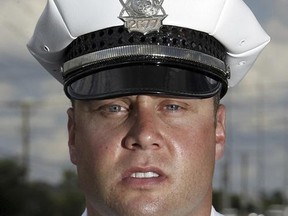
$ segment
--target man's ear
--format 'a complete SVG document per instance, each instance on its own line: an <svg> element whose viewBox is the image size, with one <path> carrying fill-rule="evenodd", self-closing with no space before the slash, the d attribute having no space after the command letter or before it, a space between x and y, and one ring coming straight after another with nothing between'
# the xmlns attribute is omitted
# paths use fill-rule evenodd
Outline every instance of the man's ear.
<svg viewBox="0 0 288 216"><path fill-rule="evenodd" d="M224 153L225 146L226 140L226 134L225 119L226 115L225 106L223 105L219 105L216 115L216 127L215 134L216 142L215 151L216 149L215 159L218 160L222 158Z"/></svg>
<svg viewBox="0 0 288 216"><path fill-rule="evenodd" d="M69 149L70 159L73 164L77 165L77 149L75 141L75 120L74 107L73 109L72 107L67 110L68 120L67 124L68 134L68 145Z"/></svg>

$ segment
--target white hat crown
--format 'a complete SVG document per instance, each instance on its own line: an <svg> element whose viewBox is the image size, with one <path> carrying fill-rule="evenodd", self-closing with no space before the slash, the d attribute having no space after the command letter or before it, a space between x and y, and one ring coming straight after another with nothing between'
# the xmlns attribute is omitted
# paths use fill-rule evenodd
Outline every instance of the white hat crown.
<svg viewBox="0 0 288 216"><path fill-rule="evenodd" d="M268 44L270 38L263 29L247 5L241 0L166 0L162 1L156 0L149 3L158 3L159 15L165 15L162 21L164 25L170 25L193 29L207 33L217 39L226 49L226 63L231 72L231 77L228 81L231 87L235 85L244 77L251 67L264 47ZM125 8L125 3L132 1L107 0L103 1L97 0L49 0L37 24L34 34L28 44L28 48L33 55L43 66L51 74L59 81L63 84L62 69L64 61L64 56L67 46L78 37L87 33L110 27L123 25L123 21L119 17ZM164 10L166 14L162 14Z"/></svg>

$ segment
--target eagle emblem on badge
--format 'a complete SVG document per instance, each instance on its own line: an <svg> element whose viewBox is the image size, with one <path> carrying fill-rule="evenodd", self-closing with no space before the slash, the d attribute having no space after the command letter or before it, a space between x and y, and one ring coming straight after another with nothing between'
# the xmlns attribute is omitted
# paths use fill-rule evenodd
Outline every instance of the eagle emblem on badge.
<svg viewBox="0 0 288 216"><path fill-rule="evenodd" d="M158 31L162 25L162 21L166 18L167 15L165 11L162 6L164 0L126 0L126 2L123 0L119 0L123 7L120 13L119 18L124 21L124 25L128 30L130 32L135 31L140 32L144 34L147 34L154 31Z"/></svg>

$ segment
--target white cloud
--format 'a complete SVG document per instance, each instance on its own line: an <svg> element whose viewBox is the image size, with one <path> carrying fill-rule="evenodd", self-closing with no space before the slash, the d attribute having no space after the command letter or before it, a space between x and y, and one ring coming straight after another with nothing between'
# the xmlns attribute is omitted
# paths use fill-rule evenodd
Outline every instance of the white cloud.
<svg viewBox="0 0 288 216"><path fill-rule="evenodd" d="M7 1L0 1L0 25L1 33L0 48L1 52L5 51L14 53L16 55L27 55L25 46L32 34L37 21L46 3L46 0L27 0L23 1L13 0Z"/></svg>
<svg viewBox="0 0 288 216"><path fill-rule="evenodd" d="M1 101L6 101L11 100L16 93L16 89L8 83L6 83L3 81L1 81L0 84L0 89L1 97L0 101L3 102Z"/></svg>
<svg viewBox="0 0 288 216"><path fill-rule="evenodd" d="M36 137L34 136L31 142L31 170L30 177L35 180L37 179L47 181L53 183L57 183L61 178L63 169L71 169L74 167L71 163L69 157L68 142L66 126L64 123L59 125L55 125L54 130L48 130L46 134L43 129L40 135L39 132Z"/></svg>
<svg viewBox="0 0 288 216"><path fill-rule="evenodd" d="M279 22L281 21L274 19L272 19L267 22L266 27L267 31L271 33L270 34L272 38L272 40L280 40L285 42L286 41L287 43L288 33L287 23ZM287 18L288 20L288 17Z"/></svg>
<svg viewBox="0 0 288 216"><path fill-rule="evenodd" d="M55 80L51 75L49 79L47 79L43 80L39 86L42 92L47 92L47 98L45 98L45 101L47 101L47 103L63 104L67 105L69 104L69 100L66 96L63 90L63 85L59 82ZM44 71L47 73L49 72Z"/></svg>
<svg viewBox="0 0 288 216"><path fill-rule="evenodd" d="M241 85L245 85L245 87L250 87L252 88L260 84L263 84L265 89L265 85L282 83L284 82L288 82L288 76L285 76L284 72L287 68L288 64L287 59L288 41L280 43L273 39L268 46L264 50L260 55L258 59L252 69L244 79Z"/></svg>
<svg viewBox="0 0 288 216"><path fill-rule="evenodd" d="M42 133L40 137L39 133L36 138L35 136L32 143L33 149L31 153L33 155L41 158L48 161L52 161L57 164L58 163L65 163L69 160L68 153L68 142L66 126L62 125L65 127L60 127L54 128L56 129L52 131L50 130L48 134Z"/></svg>

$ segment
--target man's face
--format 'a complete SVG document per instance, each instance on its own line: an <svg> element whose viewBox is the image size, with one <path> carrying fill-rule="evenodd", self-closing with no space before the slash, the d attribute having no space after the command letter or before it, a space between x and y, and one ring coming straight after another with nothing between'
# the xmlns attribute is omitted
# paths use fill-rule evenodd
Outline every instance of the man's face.
<svg viewBox="0 0 288 216"><path fill-rule="evenodd" d="M138 215L155 215L159 216L178 215L210 215L213 170L215 161L221 157L223 152L225 139L225 111L222 105L215 111L212 98L208 99L184 99L141 95L106 100L82 101L76 101L74 107L68 110L69 120L68 124L69 134L69 145L71 160L77 167L79 177L80 187L84 192L87 202L88 213L93 216L100 215Z"/></svg>

